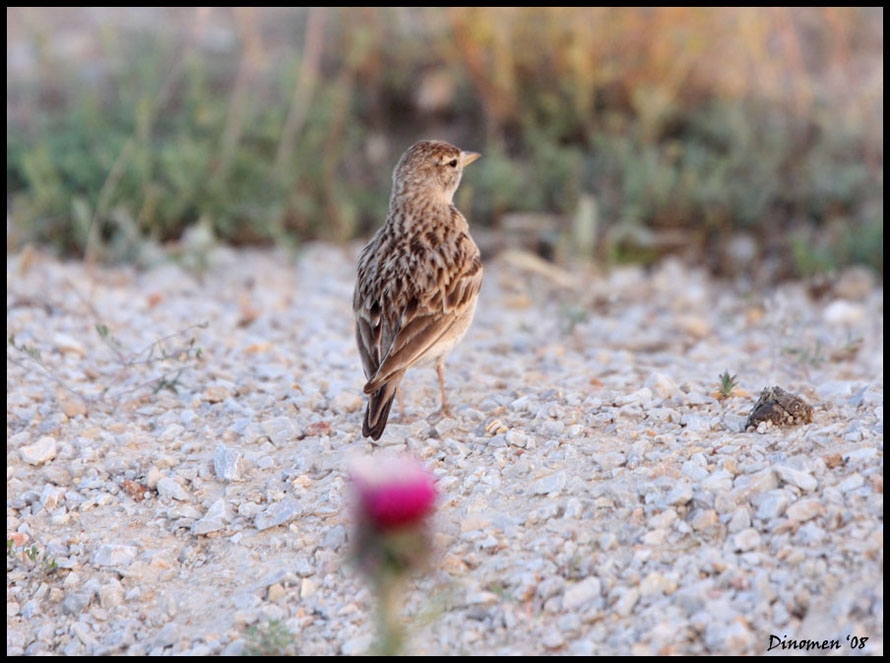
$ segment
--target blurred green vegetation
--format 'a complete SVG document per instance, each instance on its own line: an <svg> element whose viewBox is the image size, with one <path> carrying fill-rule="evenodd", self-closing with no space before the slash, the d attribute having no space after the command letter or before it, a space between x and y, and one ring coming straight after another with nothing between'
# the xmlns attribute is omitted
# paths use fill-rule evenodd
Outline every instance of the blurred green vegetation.
<svg viewBox="0 0 890 663"><path fill-rule="evenodd" d="M54 246L60 253L108 260L135 259L146 243L174 241L199 222L226 243L292 245L315 238L342 241L369 234L384 219L393 165L406 146L423 137L444 138L485 155L464 179L458 201L475 226L503 233L516 213L541 213L570 244L583 201L595 201L595 214L585 221L596 240L584 249L606 265L621 260L649 261L676 252L720 274L751 267L732 261L731 240L742 232L757 243L756 262L770 263L772 278L804 275L862 263L883 274L883 8L639 9L608 8L48 9L8 8L7 147L8 252L28 241Z"/></svg>

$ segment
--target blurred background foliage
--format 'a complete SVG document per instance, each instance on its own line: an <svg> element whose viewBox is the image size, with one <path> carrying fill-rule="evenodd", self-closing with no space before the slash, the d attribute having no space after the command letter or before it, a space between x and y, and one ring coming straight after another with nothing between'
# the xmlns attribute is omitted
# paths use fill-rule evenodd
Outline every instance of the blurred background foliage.
<svg viewBox="0 0 890 663"><path fill-rule="evenodd" d="M883 273L883 8L68 8L7 8L7 164L8 252L30 242L52 246L61 254L107 260L139 260L146 246L179 241L196 227L225 243L294 245L316 238L341 242L369 235L385 217L393 165L404 149L420 138L439 137L485 155L466 175L457 197L487 252L520 244L554 259L590 258L606 266L622 261L650 262L672 253L726 276L754 268L769 279L809 275L859 263Z"/></svg>

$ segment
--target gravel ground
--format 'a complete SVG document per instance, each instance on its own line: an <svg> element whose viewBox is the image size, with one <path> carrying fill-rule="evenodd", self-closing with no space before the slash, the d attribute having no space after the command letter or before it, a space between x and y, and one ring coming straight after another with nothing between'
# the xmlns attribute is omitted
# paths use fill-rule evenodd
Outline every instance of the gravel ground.
<svg viewBox="0 0 890 663"><path fill-rule="evenodd" d="M826 653L883 655L883 288L867 274L850 270L818 288L797 283L761 291L739 283L720 283L670 260L650 272L628 267L608 273L564 272L517 252L490 259L476 319L445 373L455 418L439 419L437 378L431 368L413 369L403 383L407 421L395 414L381 441L385 450L410 450L436 473L440 490L434 569L412 584L403 608L411 629L409 652L420 654L736 654L795 653L790 644L828 644ZM363 579L345 562L350 534L346 464L352 454L375 451L360 436L363 380L352 334L351 291L357 247L307 246L295 259L276 252L213 250L189 270L169 262L146 271L67 264L33 251L7 258L7 654L239 655L249 643L248 629L277 620L294 635L289 650L306 656L365 653L374 634L373 600ZM744 431L746 419L762 389L777 384L814 407L813 422ZM729 398L720 397L720 373L737 374L738 385Z"/></svg>

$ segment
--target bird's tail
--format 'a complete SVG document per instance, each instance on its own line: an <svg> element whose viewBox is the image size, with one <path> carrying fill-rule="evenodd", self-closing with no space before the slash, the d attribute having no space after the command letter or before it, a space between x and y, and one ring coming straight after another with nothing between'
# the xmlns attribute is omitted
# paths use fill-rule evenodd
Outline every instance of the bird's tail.
<svg viewBox="0 0 890 663"><path fill-rule="evenodd" d="M393 380L386 383L379 389L369 394L369 401L365 413L362 432L363 436L370 437L375 441L380 438L387 424L390 411L398 389L399 380Z"/></svg>

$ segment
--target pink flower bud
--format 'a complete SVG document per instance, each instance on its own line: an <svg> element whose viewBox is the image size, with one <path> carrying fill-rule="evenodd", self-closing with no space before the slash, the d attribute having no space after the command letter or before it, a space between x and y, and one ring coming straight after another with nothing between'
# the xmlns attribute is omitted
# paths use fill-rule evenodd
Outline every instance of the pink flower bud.
<svg viewBox="0 0 890 663"><path fill-rule="evenodd" d="M434 477L425 467L409 457L382 457L378 456L355 463L352 469L352 480L357 500L358 519L361 524L382 531L392 530L420 523L434 510L437 494Z"/></svg>

